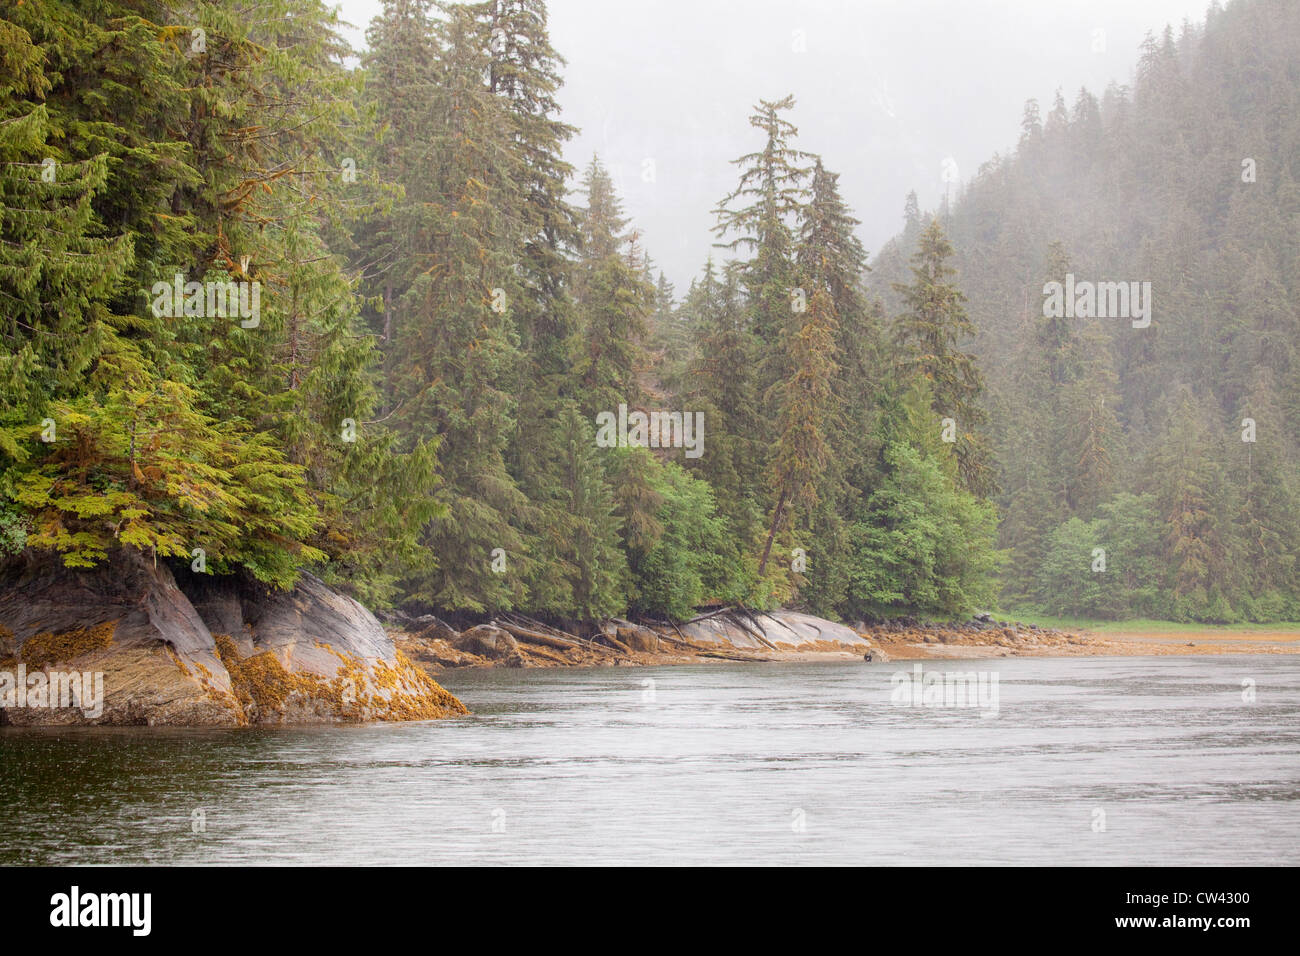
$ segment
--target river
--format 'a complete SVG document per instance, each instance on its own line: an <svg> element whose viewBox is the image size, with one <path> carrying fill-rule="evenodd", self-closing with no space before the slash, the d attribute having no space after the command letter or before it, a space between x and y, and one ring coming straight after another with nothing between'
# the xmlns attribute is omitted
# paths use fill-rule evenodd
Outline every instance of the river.
<svg viewBox="0 0 1300 956"><path fill-rule="evenodd" d="M271 730L89 729L0 731L0 864L746 864L1300 864L1300 656L1225 657L1001 659L994 661L926 661L925 673L976 671L997 675L997 709L920 707L891 702L895 673L912 674L912 664L831 663L451 672L441 680L475 712L470 717L438 722Z"/></svg>

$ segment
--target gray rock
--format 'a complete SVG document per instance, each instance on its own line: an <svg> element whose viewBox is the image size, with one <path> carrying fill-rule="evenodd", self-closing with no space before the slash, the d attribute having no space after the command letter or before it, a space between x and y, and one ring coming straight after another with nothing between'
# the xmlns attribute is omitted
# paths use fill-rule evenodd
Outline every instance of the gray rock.
<svg viewBox="0 0 1300 956"><path fill-rule="evenodd" d="M618 640L631 650L649 653L656 653L659 648L659 642L658 635L649 628L634 625L630 626L618 627L615 634Z"/></svg>
<svg viewBox="0 0 1300 956"><path fill-rule="evenodd" d="M57 554L29 551L0 564L0 631L7 631L18 656L32 656L28 643L39 635L63 636L72 649L68 659L51 662L50 669L103 672L105 699L102 715L95 717L72 708L28 708L10 710L3 715L13 724L128 724L171 723L191 725L234 724L240 720L229 676L218 656L210 631L179 587L166 564L156 564L135 549L111 552L107 560L92 569L66 568ZM81 653L74 634L97 628L108 634L109 644Z"/></svg>
<svg viewBox="0 0 1300 956"><path fill-rule="evenodd" d="M458 650L493 659L504 658L519 654L518 644L514 637L500 628L487 624L474 626L449 642Z"/></svg>
<svg viewBox="0 0 1300 956"><path fill-rule="evenodd" d="M37 660L32 648L56 647L71 659L50 664L50 668L103 672L106 701L102 714L93 717L75 708L27 708L0 713L10 724L81 723L196 725L380 719L420 719L464 712L463 705L399 656L390 638L369 610L305 572L292 590L277 590L240 577L199 575L184 569L176 572L133 549L121 549L93 569L67 569L56 555L31 551L0 564L0 635L6 635L24 662ZM234 679L217 648L216 634L231 638L224 652L239 679ZM83 637L93 630L95 642Z"/></svg>
<svg viewBox="0 0 1300 956"><path fill-rule="evenodd" d="M772 644L783 644L798 647L820 641L827 641L855 645L864 645L868 642L852 628L810 615L792 611L777 610L767 614L760 614L753 620L745 618L745 629L733 615L719 615L682 626L682 632L689 640L712 644L729 644L736 648L759 649L767 647L750 632L756 631Z"/></svg>

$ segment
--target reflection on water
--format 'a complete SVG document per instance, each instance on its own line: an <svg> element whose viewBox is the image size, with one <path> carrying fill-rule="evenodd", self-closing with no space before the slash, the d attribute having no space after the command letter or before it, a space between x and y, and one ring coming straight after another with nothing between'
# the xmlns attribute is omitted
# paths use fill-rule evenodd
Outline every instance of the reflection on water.
<svg viewBox="0 0 1300 956"><path fill-rule="evenodd" d="M999 714L890 705L891 676L912 664L721 665L626 669L453 672L442 681L475 711L471 717L430 723L280 730L192 731L158 729L0 730L0 863L295 863L861 863L1296 864L1300 858L1300 657L927 661L926 671L995 670L999 677ZM1254 681L1255 702L1243 701L1243 679Z"/></svg>

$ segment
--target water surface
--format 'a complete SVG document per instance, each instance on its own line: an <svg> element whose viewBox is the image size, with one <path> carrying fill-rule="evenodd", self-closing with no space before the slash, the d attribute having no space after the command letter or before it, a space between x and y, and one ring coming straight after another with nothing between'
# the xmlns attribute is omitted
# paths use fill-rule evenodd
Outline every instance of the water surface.
<svg viewBox="0 0 1300 956"><path fill-rule="evenodd" d="M471 717L417 724L215 731L156 729L0 730L0 864L461 864L470 863L1205 864L1297 864L1300 855L1300 658L1290 656L926 661L926 671L985 670L999 675L997 716L970 709L931 709L891 705L891 676L913 665L828 663L451 672L441 680L475 712ZM1243 680L1254 681L1254 703L1243 700Z"/></svg>

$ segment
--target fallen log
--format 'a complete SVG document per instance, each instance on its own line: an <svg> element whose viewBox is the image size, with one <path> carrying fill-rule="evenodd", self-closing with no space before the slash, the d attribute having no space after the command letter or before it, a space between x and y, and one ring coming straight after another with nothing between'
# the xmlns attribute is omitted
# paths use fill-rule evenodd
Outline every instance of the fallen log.
<svg viewBox="0 0 1300 956"><path fill-rule="evenodd" d="M617 654L613 649L596 644L583 644L575 640L555 637L510 623L494 619L493 624L520 640L527 642L562 650L583 649L590 649L599 651L604 653Z"/></svg>
<svg viewBox="0 0 1300 956"><path fill-rule="evenodd" d="M697 656L749 663L754 662L763 662L767 663L774 662L771 658L748 656L710 651L699 651Z"/></svg>
<svg viewBox="0 0 1300 956"><path fill-rule="evenodd" d="M539 659L552 662L564 666L572 665L572 661L568 658L541 647L530 644L521 649L521 653L535 659Z"/></svg>
<svg viewBox="0 0 1300 956"><path fill-rule="evenodd" d="M592 642L597 646L612 648L631 656L633 652L629 647L615 637L607 635L602 635Z"/></svg>
<svg viewBox="0 0 1300 956"><path fill-rule="evenodd" d="M662 634L659 634L660 639L673 646L682 648L693 652L697 652L701 650L700 646L691 642L674 638L668 637Z"/></svg>
<svg viewBox="0 0 1300 956"><path fill-rule="evenodd" d="M778 626L794 633L791 627L778 619L768 611L764 610L760 614L769 619ZM820 634L820 629L817 630Z"/></svg>
<svg viewBox="0 0 1300 956"><path fill-rule="evenodd" d="M666 626L671 626L678 635L678 638L673 638L666 635L661 630L656 633L659 638L669 643L693 649L698 649L698 645L686 638L678 626L676 622L669 620ZM651 625L658 628L663 628L666 624L653 620L655 619L645 618Z"/></svg>
<svg viewBox="0 0 1300 956"><path fill-rule="evenodd" d="M446 622L436 615L430 614L421 617L433 619L431 623L453 633L457 633L457 629L453 628ZM425 629L427 630L427 625Z"/></svg>
<svg viewBox="0 0 1300 956"><path fill-rule="evenodd" d="M530 617L514 612L506 612L504 615L506 619L517 626L536 632L549 635L557 639L570 641L581 646L591 647L595 644L592 640L560 630Z"/></svg>
<svg viewBox="0 0 1300 956"><path fill-rule="evenodd" d="M776 646L766 638L760 630L750 627L741 616L737 614L732 616L733 620L748 633L763 645L772 650L777 651ZM738 604L740 611L756 624L758 618L744 604Z"/></svg>
<svg viewBox="0 0 1300 956"><path fill-rule="evenodd" d="M696 617L683 623L689 626L691 624L711 618L718 615L734 611L734 608L727 606Z"/></svg>

